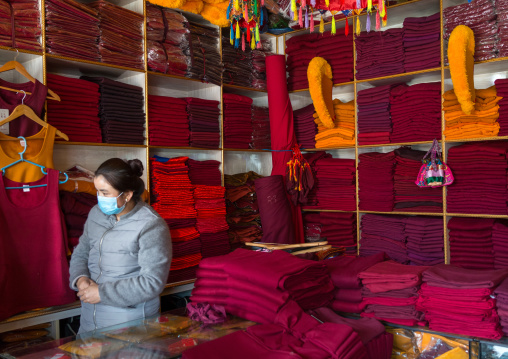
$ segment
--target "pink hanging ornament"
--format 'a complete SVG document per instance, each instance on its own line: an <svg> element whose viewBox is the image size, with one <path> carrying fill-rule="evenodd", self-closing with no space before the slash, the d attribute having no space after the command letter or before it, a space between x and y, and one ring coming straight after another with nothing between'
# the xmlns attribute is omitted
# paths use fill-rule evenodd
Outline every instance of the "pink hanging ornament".
<svg viewBox="0 0 508 359"><path fill-rule="evenodd" d="M303 13L302 6L300 6L299 11L299 24L300 28L303 28Z"/></svg>
<svg viewBox="0 0 508 359"><path fill-rule="evenodd" d="M245 34L242 33L242 51L245 51Z"/></svg>
<svg viewBox="0 0 508 359"><path fill-rule="evenodd" d="M379 12L380 11L376 12L376 31L380 31L380 16Z"/></svg>
<svg viewBox="0 0 508 359"><path fill-rule="evenodd" d="M310 24L310 31L311 33L314 32L314 17L311 11L310 20L309 18Z"/></svg>

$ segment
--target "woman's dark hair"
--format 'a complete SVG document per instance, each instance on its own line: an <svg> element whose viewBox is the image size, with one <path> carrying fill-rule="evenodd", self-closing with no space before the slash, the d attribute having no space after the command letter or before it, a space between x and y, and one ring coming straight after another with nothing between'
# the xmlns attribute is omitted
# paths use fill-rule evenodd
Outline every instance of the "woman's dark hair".
<svg viewBox="0 0 508 359"><path fill-rule="evenodd" d="M119 158L111 158L100 165L95 174L95 176L102 175L111 186L120 192L133 191L133 195L132 199L136 202L139 200L144 191L145 187L144 181L141 178L144 169L142 163L139 159L135 159L126 161Z"/></svg>

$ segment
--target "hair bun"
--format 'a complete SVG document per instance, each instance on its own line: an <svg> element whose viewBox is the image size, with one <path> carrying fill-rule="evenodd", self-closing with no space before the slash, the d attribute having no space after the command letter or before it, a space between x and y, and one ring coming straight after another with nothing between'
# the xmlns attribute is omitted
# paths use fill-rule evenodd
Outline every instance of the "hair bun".
<svg viewBox="0 0 508 359"><path fill-rule="evenodd" d="M137 176L138 177L142 177L144 168L142 162L138 159L134 159L132 160L127 161L128 166L129 165L133 172L133 174Z"/></svg>

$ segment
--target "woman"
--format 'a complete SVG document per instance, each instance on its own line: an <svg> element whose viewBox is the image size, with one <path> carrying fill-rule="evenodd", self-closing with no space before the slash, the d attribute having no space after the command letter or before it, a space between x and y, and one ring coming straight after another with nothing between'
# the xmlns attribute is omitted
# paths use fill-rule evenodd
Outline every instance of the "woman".
<svg viewBox="0 0 508 359"><path fill-rule="evenodd" d="M98 205L92 208L85 224L84 231L72 255L70 265L70 287L77 291L82 304L80 333L122 323L158 313L160 304L159 296L165 285L169 272L172 251L170 234L166 223L155 211L140 198L144 191L144 183L141 177L143 173L143 165L138 159L125 161L115 157L103 163L95 173L94 184L97 190Z"/></svg>

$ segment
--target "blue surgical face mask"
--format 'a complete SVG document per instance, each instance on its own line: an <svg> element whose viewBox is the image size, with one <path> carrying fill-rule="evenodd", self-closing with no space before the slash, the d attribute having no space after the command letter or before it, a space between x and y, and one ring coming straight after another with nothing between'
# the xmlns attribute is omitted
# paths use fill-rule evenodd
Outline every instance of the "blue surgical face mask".
<svg viewBox="0 0 508 359"><path fill-rule="evenodd" d="M99 207L104 214L109 215L118 214L122 212L124 210L126 203L121 207L119 208L117 204L117 199L124 193L122 192L121 194L116 197L109 197L99 196L99 193L97 193L98 203Z"/></svg>

